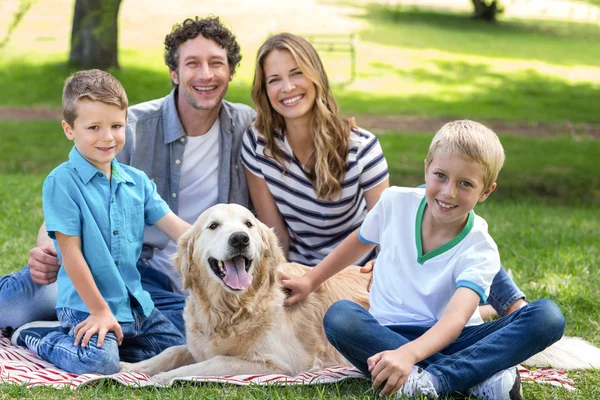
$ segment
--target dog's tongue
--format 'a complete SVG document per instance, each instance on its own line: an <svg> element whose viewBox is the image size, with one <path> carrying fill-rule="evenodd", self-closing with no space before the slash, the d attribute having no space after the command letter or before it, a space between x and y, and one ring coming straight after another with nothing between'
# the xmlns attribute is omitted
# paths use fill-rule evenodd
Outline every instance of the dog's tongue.
<svg viewBox="0 0 600 400"><path fill-rule="evenodd" d="M243 256L238 256L230 260L225 260L224 263L226 270L226 275L223 280L231 289L238 290L245 290L249 287L252 282L252 277L245 269L245 261Z"/></svg>

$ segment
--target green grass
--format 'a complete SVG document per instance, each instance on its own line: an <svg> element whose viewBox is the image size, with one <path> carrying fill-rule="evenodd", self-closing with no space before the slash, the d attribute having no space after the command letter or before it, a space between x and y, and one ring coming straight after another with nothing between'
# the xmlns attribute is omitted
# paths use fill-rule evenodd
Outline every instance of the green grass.
<svg viewBox="0 0 600 400"><path fill-rule="evenodd" d="M357 80L349 85L336 85L334 92L343 112L348 115L373 114L398 114L486 119L501 119L509 121L581 122L600 123L596 105L600 103L600 30L597 24L556 21L501 20L495 25L470 19L467 14L439 13L419 10L350 3L352 16L366 24L357 37ZM0 56L0 106L59 106L63 81L74 69L65 66L66 54L40 51L33 54L20 53L17 46L12 46ZM112 71L124 84L132 104L164 96L170 89L170 83L160 50L160 42L154 48L138 50L123 47L120 54L121 71ZM250 88L254 66L255 48L244 48L244 57L238 73L231 84L227 99L251 105ZM338 72L348 70L348 60L322 52L323 62L333 78ZM249 32L237 31L237 36L242 37ZM333 83L342 81L332 78Z"/></svg>
<svg viewBox="0 0 600 400"><path fill-rule="evenodd" d="M571 137L531 138L501 136L507 155L506 165L499 179L499 187L489 200L477 206L476 211L488 221L491 233L498 244L504 265L513 272L515 280L531 299L546 297L558 302L567 319L567 334L581 336L600 346L600 270L600 252L597 245L597 238L600 227L597 211L600 200L600 182L596 172L600 151L600 141L583 138L574 141ZM55 166L66 159L71 143L64 138L57 122L4 122L0 123L0 192L5 194L0 199L0 274L15 271L27 262L29 249L33 246L36 232L42 220L40 193L44 176ZM241 387L214 385L180 385L166 389L131 389L109 383L83 388L75 391L0 385L0 398L101 398L114 399L195 398L312 399L316 398L355 399L374 399L367 381L353 380L333 385L310 387ZM390 133L379 136L390 167L393 184L412 186L422 183L423 161L431 135ZM600 398L600 371L569 373L579 390L572 393L546 385L524 384L525 398L537 400L548 399L585 399Z"/></svg>

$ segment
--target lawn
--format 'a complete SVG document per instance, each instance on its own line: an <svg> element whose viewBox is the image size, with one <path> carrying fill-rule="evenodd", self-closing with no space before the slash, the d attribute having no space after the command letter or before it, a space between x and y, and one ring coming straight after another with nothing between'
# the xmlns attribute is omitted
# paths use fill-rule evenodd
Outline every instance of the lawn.
<svg viewBox="0 0 600 400"><path fill-rule="evenodd" d="M342 84L348 78L349 58L325 52L321 53L335 86L335 93L344 114L399 114L549 122L600 123L597 106L600 102L600 30L598 24L539 20L502 20L494 25L470 19L468 14L453 14L374 5L364 2L327 2L327 11L335 16L331 29L357 33L357 79L349 84ZM18 32L0 58L0 106L59 106L62 82L74 69L65 67L70 7L64 0L52 0L56 8L64 8L66 12L62 19L53 15L53 23L64 27L59 30L40 22L39 27L28 35ZM182 18L165 9L166 16L160 22L162 35L140 23L132 14L129 2L124 2L121 19L127 28L122 29L120 59L121 71L112 71L123 82L132 104L165 95L171 86L162 59L161 41L168 25L165 20L177 22ZM323 25L328 16L316 5L314 11L314 25L297 24L278 15L287 10L280 6L270 11L276 16L269 16L266 10L255 10L253 21L264 17L270 24L256 25L223 5L222 16L241 41L244 58L228 94L228 100L250 103L249 91L254 67L254 56L259 45L273 31L272 24L275 17L277 29L307 34L327 33ZM285 6L299 18L310 10L291 2ZM45 10L37 3L31 10L33 16ZM155 9L148 7L148 18L158 18L151 13Z"/></svg>
<svg viewBox="0 0 600 400"><path fill-rule="evenodd" d="M546 297L553 299L560 305L567 319L567 334L581 336L600 346L600 273L597 268L600 262L597 238L600 227L597 210L600 199L600 181L595 171L600 154L600 141L584 138L575 140L569 136L540 139L500 135L507 154L506 165L499 179L499 188L489 199L475 210L488 221L491 233L499 245L504 265L511 270L517 283L531 299ZM42 220L40 196L41 185L46 174L56 165L66 159L71 144L64 137L57 122L6 122L0 122L0 192L5 193L0 202L0 273L12 272L25 264L38 227ZM190 397L215 398L295 399L334 398L345 399L374 398L366 381L355 380L327 386L291 388L238 387L210 385L196 387L185 385L167 389L129 389L113 384L79 389L76 393L44 388L31 389L12 386L0 386L0 398L95 398L100 396L111 399L168 398L186 398ZM380 139L390 166L393 184L413 186L422 182L422 161L432 134L392 132L380 135ZM570 392L544 385L525 384L526 399L583 399L600 398L600 372L591 372L573 372L568 375L575 380L578 392Z"/></svg>

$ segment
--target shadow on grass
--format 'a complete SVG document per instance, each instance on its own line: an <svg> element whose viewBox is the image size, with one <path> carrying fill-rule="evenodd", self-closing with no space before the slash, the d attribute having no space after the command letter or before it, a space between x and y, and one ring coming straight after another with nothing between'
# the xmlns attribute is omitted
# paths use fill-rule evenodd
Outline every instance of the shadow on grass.
<svg viewBox="0 0 600 400"><path fill-rule="evenodd" d="M435 87L435 91L404 94L400 87L396 94L381 95L335 87L334 92L344 115L372 114L377 115L417 115L483 119L503 119L509 121L587 122L600 123L600 115L597 111L597 106L600 102L600 88L591 83L570 83L563 79L543 74L531 69L500 73L496 72L487 64L442 59L433 60L421 67L413 69L400 69L389 63L373 62L371 68L377 76L399 75L406 81ZM38 106L59 107L64 79L76 70L58 62L39 64L12 62L0 64L0 106ZM169 76L165 70L126 65L121 70L111 71L123 84L128 94L130 105L166 96L172 90ZM229 85L227 100L252 105L250 94L250 83L235 78Z"/></svg>
<svg viewBox="0 0 600 400"><path fill-rule="evenodd" d="M363 5L365 13L355 17L368 20L370 26L359 33L361 40L382 44L414 49L433 49L446 52L474 56L511 59L536 60L558 65L587 65L597 67L600 63L600 31L598 24L540 20L501 20L494 24L472 19L468 13L436 12L398 6L389 6L374 4Z"/></svg>
<svg viewBox="0 0 600 400"><path fill-rule="evenodd" d="M362 114L402 114L502 119L513 121L544 121L600 122L600 115L597 111L597 104L600 104L600 86L590 83L572 83L560 78L542 74L532 69L526 69L511 73L499 73L491 69L490 65L460 61L433 60L424 67L412 69L397 68L390 64L377 62L372 64L376 74L385 75L395 74L410 82L440 86L442 90L432 94L423 93L403 95L401 89L396 96L381 97L354 92L342 92L337 96L344 110L358 110Z"/></svg>

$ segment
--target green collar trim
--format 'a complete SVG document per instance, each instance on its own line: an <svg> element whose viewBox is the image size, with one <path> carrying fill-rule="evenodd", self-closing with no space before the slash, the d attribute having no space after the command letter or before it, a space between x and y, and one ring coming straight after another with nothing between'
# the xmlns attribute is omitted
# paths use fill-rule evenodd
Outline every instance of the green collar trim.
<svg viewBox="0 0 600 400"><path fill-rule="evenodd" d="M421 266L427 261L449 250L462 241L471 230L474 224L474 214L473 210L470 210L466 224L458 235L448 242L437 248L423 255L422 236L422 222L425 208L427 207L426 197L423 198L417 212L415 228L415 235L417 250L417 261Z"/></svg>

